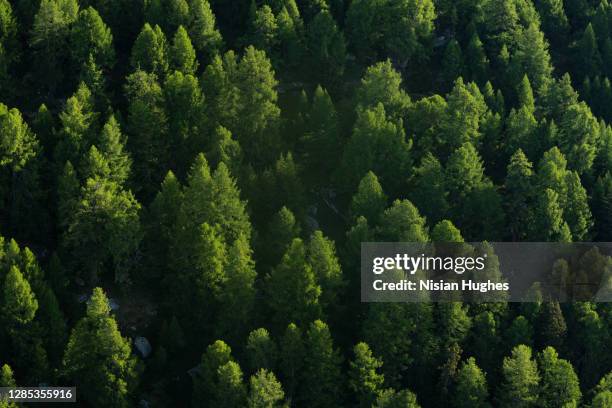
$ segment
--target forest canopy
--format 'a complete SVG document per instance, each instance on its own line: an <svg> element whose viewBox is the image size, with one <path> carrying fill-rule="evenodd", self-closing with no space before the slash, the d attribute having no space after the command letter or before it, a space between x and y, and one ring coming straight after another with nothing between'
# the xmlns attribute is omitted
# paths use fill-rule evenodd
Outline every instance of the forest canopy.
<svg viewBox="0 0 612 408"><path fill-rule="evenodd" d="M612 309L608 303L554 303L534 289L530 303L360 303L360 242L612 241L612 6L605 0L0 0L0 386L76 385L79 407L375 407L612 407ZM588 268L612 269L612 259L595 250L571 264L558 262L550 273L579 276ZM2 400L0 407L19 406Z"/></svg>

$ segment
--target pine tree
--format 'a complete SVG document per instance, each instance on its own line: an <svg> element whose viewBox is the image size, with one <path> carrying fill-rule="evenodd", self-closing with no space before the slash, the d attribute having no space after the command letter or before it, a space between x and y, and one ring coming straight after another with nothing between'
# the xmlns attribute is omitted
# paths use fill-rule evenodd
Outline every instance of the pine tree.
<svg viewBox="0 0 612 408"><path fill-rule="evenodd" d="M2 310L5 323L10 327L18 327L32 321L38 309L38 302L31 288L29 283L24 277L18 267L13 265L10 268L5 278L2 302Z"/></svg>
<svg viewBox="0 0 612 408"><path fill-rule="evenodd" d="M578 45L578 59L581 63L576 67L580 78L600 76L602 62L599 50L596 36L591 23L589 23L586 28Z"/></svg>
<svg viewBox="0 0 612 408"><path fill-rule="evenodd" d="M142 30L136 39L133 46L130 62L132 66L135 70L142 70L147 72L156 74L159 78L163 78L168 70L169 65L168 58L168 47L166 38L161 28L157 24L153 27L146 22Z"/></svg>
<svg viewBox="0 0 612 408"><path fill-rule="evenodd" d="M567 175L567 205L564 211L564 217L567 221L575 241L587 240L593 223L591 213L587 200L587 193L583 186L577 173L570 171Z"/></svg>
<svg viewBox="0 0 612 408"><path fill-rule="evenodd" d="M460 231L455 227L451 221L447 220L442 220L435 225L430 235L431 241L435 243L440 242L464 242L463 238Z"/></svg>
<svg viewBox="0 0 612 408"><path fill-rule="evenodd" d="M304 362L305 350L301 330L293 323L289 323L280 342L280 353L279 372L288 397L294 397L299 386Z"/></svg>
<svg viewBox="0 0 612 408"><path fill-rule="evenodd" d="M200 374L194 381L193 405L197 406L202 401L210 401L218 387L219 379L219 368L234 360L231 355L231 349L224 341L218 340L208 346L201 359L201 370Z"/></svg>
<svg viewBox="0 0 612 408"><path fill-rule="evenodd" d="M489 73L489 60L483 47L482 42L477 33L474 33L470 40L466 49L466 69L469 73L470 80L475 82L480 85L487 81Z"/></svg>
<svg viewBox="0 0 612 408"><path fill-rule="evenodd" d="M428 241L428 232L425 223L425 219L421 217L417 208L409 200L395 200L391 206L385 210L381 218L379 232L380 238L389 242L424 242Z"/></svg>
<svg viewBox="0 0 612 408"><path fill-rule="evenodd" d="M249 364L251 372L256 372L260 369L265 369L271 371L275 369L278 356L278 350L275 342L271 339L268 331L264 328L260 328L252 331L248 336L246 347L246 349L249 355Z"/></svg>
<svg viewBox="0 0 612 408"><path fill-rule="evenodd" d="M174 70L179 71L186 75L189 74L194 75L196 72L198 67L198 63L195 50L187 32L183 26L179 26L173 38L169 53L170 67Z"/></svg>
<svg viewBox="0 0 612 408"><path fill-rule="evenodd" d="M328 326L320 320L316 320L310 326L305 338L306 352L304 361L303 384L303 393L300 399L309 406L314 407L325 407L329 406L339 399L340 383L340 366L341 358L338 352L334 347L330 332Z"/></svg>
<svg viewBox="0 0 612 408"><path fill-rule="evenodd" d="M190 3L190 10L193 16L192 21L188 28L189 36L192 39L194 46L204 61L208 62L215 55L221 51L223 47L223 40L221 35L216 26L216 19L207 0L192 0Z"/></svg>
<svg viewBox="0 0 612 408"><path fill-rule="evenodd" d="M306 31L306 47L308 51L308 59L310 62L311 75L313 76L313 80L329 88L336 85L344 73L346 56L346 47L343 33L338 28L331 14L326 10L322 10L307 24Z"/></svg>
<svg viewBox="0 0 612 408"><path fill-rule="evenodd" d="M412 103L409 96L402 87L402 76L393 66L390 59L375 64L368 67L360 82L360 85L356 92L356 101L358 106L362 109L374 108L381 102L387 114L396 120L402 118Z"/></svg>
<svg viewBox="0 0 612 408"><path fill-rule="evenodd" d="M226 279L224 285L224 289L219 298L220 304L218 331L230 339L240 339L249 323L254 311L255 301L255 280L257 275L252 257L252 250L246 237L243 233L230 246L227 253L227 264L225 268Z"/></svg>
<svg viewBox="0 0 612 408"><path fill-rule="evenodd" d="M451 84L459 77L462 75L464 63L461 48L457 40L453 39L447 44L443 57L442 68L443 76L446 83Z"/></svg>
<svg viewBox="0 0 612 408"><path fill-rule="evenodd" d="M349 381L349 387L356 395L361 407L371 407L376 398L380 392L384 382L384 376L378 373L378 369L382 366L382 362L373 355L369 347L366 343L361 342L356 345L353 350L354 354L354 360L350 362Z"/></svg>
<svg viewBox="0 0 612 408"><path fill-rule="evenodd" d="M295 238L291 243L278 266L270 273L267 288L270 294L267 302L273 313L273 320L281 327L290 322L295 322L301 324L311 321L319 317L321 313L321 307L319 301L321 294L321 288L317 282L315 273L307 262L306 257L305 245L299 238Z"/></svg>
<svg viewBox="0 0 612 408"><path fill-rule="evenodd" d="M375 108L359 111L352 135L344 151L342 159L342 167L347 185L357 185L359 180L369 171L374 172L379 178L384 189L388 190L390 194L394 194L400 189L401 181L393 175L405 172L409 168L411 159L409 153L411 145L406 139L401 120L395 121L388 117L382 104L380 102Z"/></svg>
<svg viewBox="0 0 612 408"><path fill-rule="evenodd" d="M283 406L282 401L285 395L281 385L276 378L273 372L263 369L259 369L250 379L250 389L247 402L247 408L280 408Z"/></svg>
<svg viewBox="0 0 612 408"><path fill-rule="evenodd" d="M311 104L306 123L306 130L302 140L299 142L302 147L304 158L306 164L305 173L316 183L318 183L334 170L333 164L335 160L341 153L341 145L338 139L338 119L335 107L331 98L325 89L318 86L313 95Z"/></svg>
<svg viewBox="0 0 612 408"><path fill-rule="evenodd" d="M95 288L87 306L87 315L80 320L72 331L64 356L63 365L63 372L80 390L81 398L94 406L111 406L126 407L130 405L130 395L134 389L138 372L136 360L132 355L129 341L121 336L114 317L110 315L110 309L107 298L101 288Z"/></svg>
<svg viewBox="0 0 612 408"><path fill-rule="evenodd" d="M458 371L456 377L456 387L454 399L454 405L458 408L485 408L489 406L487 401L488 397L487 383L484 372L478 366L474 358L470 356L462 365Z"/></svg>
<svg viewBox="0 0 612 408"><path fill-rule="evenodd" d="M387 206L387 198L376 176L373 172L369 171L362 179L359 183L358 189L352 199L351 210L351 214L355 219L360 216L363 216L371 222L375 224L377 223L384 210Z"/></svg>
<svg viewBox="0 0 612 408"><path fill-rule="evenodd" d="M422 159L419 167L414 170L415 174L412 183L412 187L409 192L409 197L422 212L425 217L432 223L437 222L446 216L449 208L444 170L438 159L428 152Z"/></svg>
<svg viewBox="0 0 612 408"><path fill-rule="evenodd" d="M115 183L109 180L97 178L87 180L81 191L81 199L75 204L74 212L69 218L67 229L64 236L64 248L73 254L78 266L82 266L90 282L95 282L100 276L103 264L108 261L112 261L116 281L123 281L128 279L129 261L139 245L141 235L139 213L141 207L134 197L131 192L123 190ZM116 237L122 237L119 241Z"/></svg>
<svg viewBox="0 0 612 408"><path fill-rule="evenodd" d="M38 78L49 91L54 92L57 86L63 80L62 67L68 57L68 41L70 26L77 18L79 5L76 0L67 0L62 2L54 0L42 0L34 18L30 43L33 48L36 62Z"/></svg>
<svg viewBox="0 0 612 408"><path fill-rule="evenodd" d="M472 83L465 85L461 77L456 80L453 88L447 97L447 111L440 126L448 145L446 152L451 151L462 146L466 142L477 144L480 138L479 125L482 117L485 113L487 108L483 97L475 84Z"/></svg>
<svg viewBox="0 0 612 408"><path fill-rule="evenodd" d="M131 160L124 148L125 140L118 123L114 116L115 115L111 115L104 126L101 133L98 145L100 152L108 164L110 173L109 176L110 180L120 185L124 185L130 174Z"/></svg>
<svg viewBox="0 0 612 408"><path fill-rule="evenodd" d="M96 65L108 70L113 67L115 60L115 52L113 46L113 36L109 27L107 27L98 13L94 8L90 7L80 11L70 33L70 45L72 62L77 70L81 69L91 56Z"/></svg>
<svg viewBox="0 0 612 408"><path fill-rule="evenodd" d="M556 350L551 347L547 347L541 353L538 359L541 376L541 382L539 394L538 406L544 407L571 406L577 406L581 398L581 393L578 378L570 362L563 359L559 359Z"/></svg>
<svg viewBox="0 0 612 408"><path fill-rule="evenodd" d="M134 163L133 171L135 180L141 180L140 184L142 192L146 195L154 195L153 186L158 185L167 171L167 151L166 137L168 126L168 121L164 107L164 95L155 75L140 70L127 77L125 93L129 103L128 110L127 130L129 135L128 144Z"/></svg>
<svg viewBox="0 0 612 408"><path fill-rule="evenodd" d="M533 195L534 191L532 165L522 151L519 148L512 156L508 165L505 186L507 193L507 198L506 203L507 213L512 215L510 222L511 233L514 239L525 239L527 232L527 227L531 219L531 204L534 198Z"/></svg>
<svg viewBox="0 0 612 408"><path fill-rule="evenodd" d="M341 267L338 259L336 255L336 250L334 242L323 235L321 231L317 230L311 236L307 246L307 254L306 258L312 269L321 288L320 304L328 311L338 305L341 293L340 292L344 284Z"/></svg>
<svg viewBox="0 0 612 408"><path fill-rule="evenodd" d="M245 406L246 398L246 388L243 382L243 375L240 367L235 361L230 361L219 367L217 371L218 383L217 383L210 401L215 406L222 406L230 408L240 408Z"/></svg>
<svg viewBox="0 0 612 408"><path fill-rule="evenodd" d="M540 378L536 362L532 358L532 353L530 347L523 345L519 345L512 350L511 357L504 357L502 369L503 380L498 398L501 407L524 407L533 406L538 401L538 386Z"/></svg>
<svg viewBox="0 0 612 408"><path fill-rule="evenodd" d="M266 52L266 54L272 56L273 52L276 48L278 41L278 26L275 15L267 4L265 4L256 10L255 13L251 18L249 33L247 35L245 42L254 46L258 49Z"/></svg>
<svg viewBox="0 0 612 408"><path fill-rule="evenodd" d="M420 406L417 402L417 396L409 390L403 390L398 392L393 389L385 389L378 398L372 408L420 408Z"/></svg>

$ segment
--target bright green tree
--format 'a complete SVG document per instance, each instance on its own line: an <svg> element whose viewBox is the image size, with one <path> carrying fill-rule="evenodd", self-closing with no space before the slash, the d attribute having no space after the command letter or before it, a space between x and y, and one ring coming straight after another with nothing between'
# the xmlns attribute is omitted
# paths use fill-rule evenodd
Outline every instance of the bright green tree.
<svg viewBox="0 0 612 408"><path fill-rule="evenodd" d="M500 406L505 407L528 407L535 406L538 400L538 396L540 376L536 362L532 358L532 351L528 346L520 345L514 348L510 357L505 357L503 361L502 371L503 379L498 397Z"/></svg>
<svg viewBox="0 0 612 408"><path fill-rule="evenodd" d="M361 407L371 407L376 398L380 392L384 382L384 376L377 371L382 366L382 362L373 355L369 347L366 343L360 342L353 348L354 358L349 364L350 365L349 376L349 388L354 392Z"/></svg>
<svg viewBox="0 0 612 408"><path fill-rule="evenodd" d="M95 288L87 306L86 316L81 319L72 331L64 356L63 365L63 372L80 390L81 398L94 406L106 406L127 407L131 405L131 394L135 388L138 372L136 358L132 355L130 341L122 337L114 317L111 315L107 297L101 288Z"/></svg>

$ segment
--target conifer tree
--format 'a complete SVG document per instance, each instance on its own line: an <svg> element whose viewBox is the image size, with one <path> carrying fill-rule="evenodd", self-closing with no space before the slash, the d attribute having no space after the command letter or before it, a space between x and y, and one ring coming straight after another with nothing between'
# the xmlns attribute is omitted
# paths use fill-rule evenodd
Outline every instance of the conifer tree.
<svg viewBox="0 0 612 408"><path fill-rule="evenodd" d="M445 217L449 208L449 204L447 200L447 191L444 170L438 159L429 152L422 159L419 167L414 170L415 174L412 183L412 187L409 192L409 197L422 212L429 222L434 223Z"/></svg>
<svg viewBox="0 0 612 408"><path fill-rule="evenodd" d="M538 397L538 386L540 379L537 364L532 358L532 351L528 346L520 345L514 348L510 357L504 357L502 369L503 380L498 398L501 407L525 407L532 406L537 403Z"/></svg>
<svg viewBox="0 0 612 408"><path fill-rule="evenodd" d="M260 369L265 369L271 371L275 369L278 356L278 350L276 344L271 338L269 332L263 328L255 329L248 335L246 349L249 355L249 364L251 372L256 372Z"/></svg>
<svg viewBox="0 0 612 408"><path fill-rule="evenodd" d="M163 78L168 70L169 65L168 58L168 47L166 38L161 28L156 24L153 28L149 23L145 23L140 33L136 39L133 46L130 62L132 66L135 70L142 70L148 73L156 74L159 78Z"/></svg>
<svg viewBox="0 0 612 408"><path fill-rule="evenodd" d="M183 26L179 26L173 38L169 51L169 55L170 67L174 70L179 71L186 75L189 74L193 75L197 72L198 64L196 54L191 41L187 32Z"/></svg>
<svg viewBox="0 0 612 408"><path fill-rule="evenodd" d="M315 407L326 407L338 400L340 388L340 366L341 358L338 352L334 347L330 332L328 326L320 320L316 320L310 326L305 339L306 351L304 364L303 381L303 391L305 391L301 398L308 406Z"/></svg>
<svg viewBox="0 0 612 408"><path fill-rule="evenodd" d="M361 180L357 191L352 199L351 208L352 217L356 218L362 216L376 224L378 220L387 206L387 198L376 176L373 172L369 171Z"/></svg>
<svg viewBox="0 0 612 408"><path fill-rule="evenodd" d="M424 218L420 214L417 208L408 200L395 200L391 206L385 210L381 218L379 232L381 239L391 242L426 242L428 239L428 233Z"/></svg>
<svg viewBox="0 0 612 408"><path fill-rule="evenodd" d="M38 309L38 302L34 293L33 293L29 283L24 277L18 267L14 265L12 265L5 277L2 301L3 320L10 327L18 327L32 321Z"/></svg>
<svg viewBox="0 0 612 408"><path fill-rule="evenodd" d="M246 398L246 388L243 382L243 374L239 364L233 361L230 361L219 367L217 371L218 383L217 383L210 401L216 406L222 406L230 408L240 408L245 406Z"/></svg>
<svg viewBox="0 0 612 408"><path fill-rule="evenodd" d="M305 246L302 240L295 238L291 243L278 266L274 268L270 275L267 284L269 294L267 302L273 313L273 321L282 327L289 322L306 323L319 317L321 313L321 307L319 301L321 294L321 288L311 267L306 260Z"/></svg>
<svg viewBox="0 0 612 408"><path fill-rule="evenodd" d="M362 407L371 407L376 398L379 394L384 382L384 376L378 373L378 369L382 366L382 362L373 355L369 347L366 343L360 342L353 348L354 358L350 363L349 379L349 388L357 395L357 400Z"/></svg>
<svg viewBox="0 0 612 408"><path fill-rule="evenodd" d="M131 353L131 347L129 341L121 336L114 317L110 315L110 309L107 298L101 288L95 288L87 306L87 315L80 320L72 331L64 356L63 365L63 373L79 387L81 398L93 405L104 406L130 406L131 394L135 387L138 373L136 359Z"/></svg>
<svg viewBox="0 0 612 408"><path fill-rule="evenodd" d="M276 378L273 372L261 368L258 372L250 377L250 389L247 402L247 408L281 408L283 405L282 401L285 395L280 382Z"/></svg>
<svg viewBox="0 0 612 408"><path fill-rule="evenodd" d="M538 359L541 378L538 406L546 407L567 406L577 406L581 398L581 393L578 378L570 362L566 360L558 358L556 350L552 347L546 347L540 354Z"/></svg>
<svg viewBox="0 0 612 408"><path fill-rule="evenodd" d="M280 342L280 351L279 374L286 391L288 397L292 397L296 394L296 390L300 385L301 374L304 361L305 346L302 337L302 332L294 323L290 323L287 327Z"/></svg>
<svg viewBox="0 0 612 408"><path fill-rule="evenodd" d="M113 36L110 29L106 25L96 10L90 6L80 11L70 33L70 41L72 57L72 61L76 69L79 70L86 64L90 55L96 65L108 70L113 67L115 60L115 52L113 46Z"/></svg>
<svg viewBox="0 0 612 408"><path fill-rule="evenodd" d="M474 358L470 357L465 361L459 369L456 376L456 386L454 398L454 405L458 408L485 408L489 406L487 401L488 397L487 381L483 372L478 366Z"/></svg>
<svg viewBox="0 0 612 408"><path fill-rule="evenodd" d="M207 0L192 0L190 3L190 8L193 18L188 28L189 36L192 40L195 48L202 57L204 61L210 61L212 57L221 51L223 47L223 39L216 26L216 19Z"/></svg>

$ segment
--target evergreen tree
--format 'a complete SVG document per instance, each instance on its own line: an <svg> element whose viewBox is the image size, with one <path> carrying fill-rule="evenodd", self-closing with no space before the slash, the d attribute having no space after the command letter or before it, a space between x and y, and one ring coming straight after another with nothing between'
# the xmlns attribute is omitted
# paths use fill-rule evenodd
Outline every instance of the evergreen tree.
<svg viewBox="0 0 612 408"><path fill-rule="evenodd" d="M161 28L157 24L153 27L146 22L133 45L130 63L135 70L142 70L148 73L156 74L159 78L163 78L168 70L169 65L168 58L168 47L166 38Z"/></svg>
<svg viewBox="0 0 612 408"><path fill-rule="evenodd" d="M343 33L338 28L331 14L328 11L324 10L317 14L311 22L306 26L306 47L308 52L311 74L316 82L328 87L336 85L344 73L346 56L346 47Z"/></svg>
<svg viewBox="0 0 612 408"><path fill-rule="evenodd" d="M387 198L376 176L373 172L369 171L362 179L359 184L358 190L352 199L351 212L354 218L362 216L376 224L382 213L387 206Z"/></svg>
<svg viewBox="0 0 612 408"><path fill-rule="evenodd" d="M300 397L308 406L315 407L326 407L331 405L335 405L335 401L339 401L340 381L340 366L341 358L338 352L334 347L330 332L328 326L320 320L316 320L310 326L305 338L306 352L304 361L303 384L303 390L305 393Z"/></svg>
<svg viewBox="0 0 612 408"><path fill-rule="evenodd" d="M321 295L321 288L316 280L316 275L306 260L306 253L304 243L299 238L295 238L291 243L278 266L271 272L266 286L269 294L267 302L273 313L273 321L282 327L289 322L296 322L300 324L307 323L319 317L321 313L319 299Z"/></svg>
<svg viewBox="0 0 612 408"><path fill-rule="evenodd" d="M211 398L211 403L217 406L222 406L230 408L239 408L245 406L246 398L246 388L243 382L243 375L239 365L235 361L230 361L225 364L220 366L217 371L218 382Z"/></svg>
<svg viewBox="0 0 612 408"><path fill-rule="evenodd" d="M4 316L4 320L9 327L18 327L32 321L38 309L38 302L31 288L29 283L24 277L17 266L12 265L5 277L2 301L2 311Z"/></svg>
<svg viewBox="0 0 612 408"><path fill-rule="evenodd" d="M216 19L207 0L192 0L190 3L190 11L193 17L188 28L189 36L192 40L195 48L202 57L204 61L210 61L212 57L222 50L223 46L223 39L216 26Z"/></svg>
<svg viewBox="0 0 612 408"><path fill-rule="evenodd" d="M283 406L282 401L284 397L284 393L281 385L277 380L273 372L262 369L257 371L257 373L250 378L250 389L248 397L247 406L250 408L279 408Z"/></svg>
<svg viewBox="0 0 612 408"><path fill-rule="evenodd" d="M534 406L538 399L538 386L540 378L536 362L531 358L532 354L531 350L528 346L520 345L515 347L512 351L511 357L504 357L502 369L503 380L498 398L501 406L506 407L525 407Z"/></svg>
<svg viewBox="0 0 612 408"><path fill-rule="evenodd" d="M278 355L278 350L276 345L270 336L267 330L263 328L253 330L248 336L246 348L249 355L249 360L251 371L256 373L259 369L272 370L275 368Z"/></svg>
<svg viewBox="0 0 612 408"><path fill-rule="evenodd" d="M369 346L365 343L361 342L356 345L353 350L354 354L354 360L350 362L349 381L349 387L356 395L361 407L370 407L378 395L384 382L384 376L376 371L382 366L382 362L373 356Z"/></svg>
<svg viewBox="0 0 612 408"><path fill-rule="evenodd" d="M296 389L299 387L305 354L305 346L302 337L301 330L293 323L289 323L280 342L280 354L279 371L283 383L287 392L287 397L292 397L296 395Z"/></svg>
<svg viewBox="0 0 612 408"><path fill-rule="evenodd" d="M65 353L63 363L63 372L80 390L81 398L95 406L111 406L126 407L130 405L131 394L135 387L138 371L135 357L131 353L131 347L129 341L121 336L114 317L110 315L110 309L107 298L101 288L95 288L87 306L87 315L80 320L72 331Z"/></svg>
<svg viewBox="0 0 612 408"><path fill-rule="evenodd" d="M191 41L187 32L183 26L179 26L173 38L169 51L170 68L179 71L186 75L189 74L193 75L197 71L198 65L196 54Z"/></svg>
<svg viewBox="0 0 612 408"><path fill-rule="evenodd" d="M538 406L546 407L567 406L577 406L581 398L581 393L578 379L570 362L566 360L558 358L558 354L553 347L547 347L541 353L538 360L541 377Z"/></svg>
<svg viewBox="0 0 612 408"><path fill-rule="evenodd" d="M456 387L454 399L454 405L458 408L485 408L489 406L487 401L488 397L487 383L484 372L477 366L475 359L472 357L464 361L456 376Z"/></svg>
<svg viewBox="0 0 612 408"><path fill-rule="evenodd" d="M76 69L79 70L85 65L90 57L91 57L96 65L107 70L113 67L115 60L115 52L113 46L113 36L110 29L106 25L96 10L92 6L80 11L76 20L71 29L70 35L71 55L72 61Z"/></svg>

